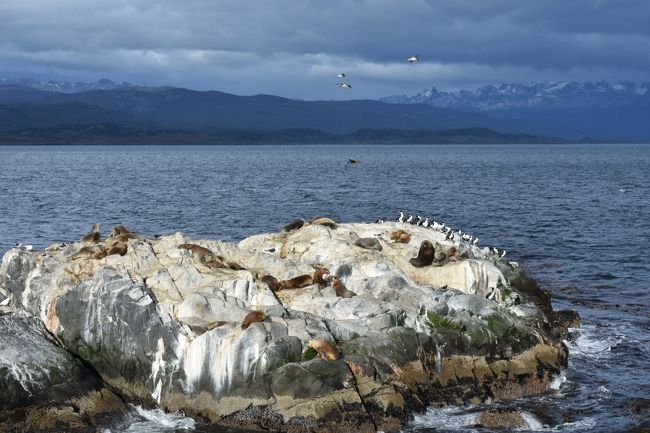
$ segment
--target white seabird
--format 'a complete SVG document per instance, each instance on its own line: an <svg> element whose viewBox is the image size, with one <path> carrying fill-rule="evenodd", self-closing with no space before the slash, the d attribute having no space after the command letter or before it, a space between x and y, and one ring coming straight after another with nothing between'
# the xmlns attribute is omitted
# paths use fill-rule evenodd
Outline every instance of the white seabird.
<svg viewBox="0 0 650 433"><path fill-rule="evenodd" d="M337 76L337 78L344 78L346 77L346 73L339 73Z"/></svg>
<svg viewBox="0 0 650 433"><path fill-rule="evenodd" d="M351 89L352 87L349 83L345 83L341 82L343 83L337 83L338 86L342 88L346 88Z"/></svg>
<svg viewBox="0 0 650 433"><path fill-rule="evenodd" d="M404 213L401 211L400 210L399 216L397 220L397 222L403 223L404 221Z"/></svg>
<svg viewBox="0 0 650 433"><path fill-rule="evenodd" d="M413 215L411 213L406 221L406 223L410 223L408 224L412 223L413 219Z"/></svg>
<svg viewBox="0 0 650 433"><path fill-rule="evenodd" d="M407 59L409 63L410 62L413 63L419 61L419 55L414 55L412 56Z"/></svg>
<svg viewBox="0 0 650 433"><path fill-rule="evenodd" d="M425 228L429 227L429 221L428 217L427 217L422 224L422 227L426 227Z"/></svg>

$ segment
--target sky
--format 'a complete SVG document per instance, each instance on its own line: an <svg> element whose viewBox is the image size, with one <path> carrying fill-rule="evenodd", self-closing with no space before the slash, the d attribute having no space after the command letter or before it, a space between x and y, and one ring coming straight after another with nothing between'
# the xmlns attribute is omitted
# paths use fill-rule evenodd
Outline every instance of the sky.
<svg viewBox="0 0 650 433"><path fill-rule="evenodd" d="M201 90L218 90L245 95L263 93L301 99L332 99L375 98L397 94L411 94L430 85L446 91L504 82L557 81L650 81L650 1L642 0L251 0L0 0L0 77L66 81L94 81L103 78L145 85L169 85ZM336 74L345 71L352 89L338 88ZM405 60L415 53L422 59L413 65Z"/></svg>

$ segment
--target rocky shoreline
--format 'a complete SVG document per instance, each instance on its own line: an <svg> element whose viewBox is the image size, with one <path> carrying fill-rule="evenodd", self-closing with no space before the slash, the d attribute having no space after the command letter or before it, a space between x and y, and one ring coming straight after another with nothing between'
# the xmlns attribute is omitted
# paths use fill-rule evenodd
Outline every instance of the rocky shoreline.
<svg viewBox="0 0 650 433"><path fill-rule="evenodd" d="M568 327L579 320L574 311L553 311L548 293L539 288L518 266L468 242L447 240L442 232L402 223L341 224L323 217L310 223L295 223L281 232L254 236L235 244L212 240L193 240L181 233L146 240L120 225L108 237L90 236L79 242L51 246L42 251L9 250L3 257L0 275L0 431L92 431L123 422L131 403L184 413L196 419L230 427L293 432L395 431L428 406L511 399L547 391L552 377L567 367L568 352L562 341ZM427 260L422 252L431 245L435 253Z"/></svg>

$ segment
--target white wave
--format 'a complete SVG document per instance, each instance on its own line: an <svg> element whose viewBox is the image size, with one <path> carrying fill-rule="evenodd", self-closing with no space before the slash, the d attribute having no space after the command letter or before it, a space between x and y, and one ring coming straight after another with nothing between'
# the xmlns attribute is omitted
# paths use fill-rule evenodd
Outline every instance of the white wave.
<svg viewBox="0 0 650 433"><path fill-rule="evenodd" d="M416 425L420 428L426 428L439 429L443 428L447 430L457 430L465 432L475 432L476 430L467 428L476 424L477 413L467 413L467 407L446 407L444 408L430 408L423 414L419 414L415 415L412 425Z"/></svg>
<svg viewBox="0 0 650 433"><path fill-rule="evenodd" d="M550 384L549 387L550 390L559 391L562 386L564 383L568 382L565 371L564 371L559 374L553 377L553 379Z"/></svg>
<svg viewBox="0 0 650 433"><path fill-rule="evenodd" d="M135 410L140 418L131 423L129 427L124 430L114 430L108 429L102 430L102 433L171 433L180 430L194 430L195 426L195 421L191 418L187 417L180 413L176 413L172 414L166 413L160 409L148 410L136 405Z"/></svg>
<svg viewBox="0 0 650 433"><path fill-rule="evenodd" d="M594 327L584 327L578 330L579 336L573 340L563 340L569 349L570 356L576 356L597 359L610 356L611 351L611 347L615 345L621 341L623 337L619 335L606 337L596 335ZM572 329L570 331L577 331Z"/></svg>
<svg viewBox="0 0 650 433"><path fill-rule="evenodd" d="M545 430L547 426L543 425L532 413L524 411L520 411L520 414L526 424L524 430L535 431L541 431Z"/></svg>

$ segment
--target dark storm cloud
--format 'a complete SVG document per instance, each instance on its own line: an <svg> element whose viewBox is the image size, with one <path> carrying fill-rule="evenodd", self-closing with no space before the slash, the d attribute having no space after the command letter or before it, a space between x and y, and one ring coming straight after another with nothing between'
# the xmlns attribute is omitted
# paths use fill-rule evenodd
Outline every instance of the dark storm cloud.
<svg viewBox="0 0 650 433"><path fill-rule="evenodd" d="M575 0L571 1L471 0L331 0L327 2L308 0L115 0L110 2L95 0L5 0L0 3L0 75L77 80L97 79L102 76L148 84L169 84L201 89L212 88L244 94L263 92L303 98L372 97L413 90L434 84L443 88L456 88L493 82L543 80L647 80L646 72L650 66L650 2L627 0ZM335 88L333 74L345 69L354 83L353 92ZM413 53L420 53L424 62L410 66L404 60Z"/></svg>

